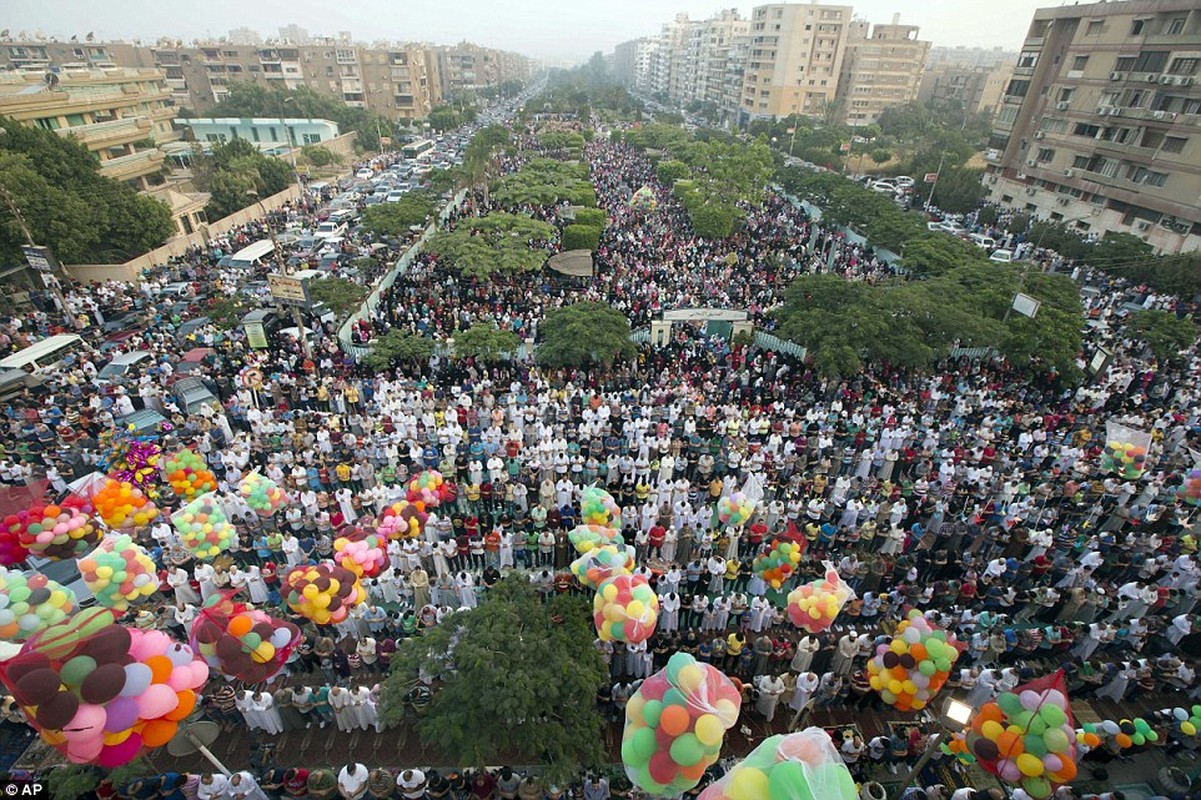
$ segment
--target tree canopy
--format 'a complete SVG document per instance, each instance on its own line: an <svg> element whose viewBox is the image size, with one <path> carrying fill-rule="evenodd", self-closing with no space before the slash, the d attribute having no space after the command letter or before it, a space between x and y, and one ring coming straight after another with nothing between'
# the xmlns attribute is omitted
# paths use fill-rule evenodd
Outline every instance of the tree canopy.
<svg viewBox="0 0 1201 800"><path fill-rule="evenodd" d="M793 167L785 167L777 172L777 180L787 192L812 203L822 209L822 219L837 225L853 227L863 232L872 244L898 253L912 239L926 233L925 219L921 213L903 211L889 198L832 172L819 172Z"/></svg>
<svg viewBox="0 0 1201 800"><path fill-rule="evenodd" d="M398 330L391 330L372 342L366 361L367 366L375 371L382 371L390 368L397 362L415 363L429 359L434 354L434 344L432 339Z"/></svg>
<svg viewBox="0 0 1201 800"><path fill-rule="evenodd" d="M493 212L482 218L463 220L453 230L437 232L430 240L426 249L466 276L484 278L495 272L510 274L538 270L546 261L548 244L553 241L556 234L554 226L522 215L499 212Z"/></svg>
<svg viewBox="0 0 1201 800"><path fill-rule="evenodd" d="M309 289L311 299L315 302L322 302L340 318L345 317L360 306L367 295L367 288L360 284L344 278L330 277L310 282Z"/></svg>
<svg viewBox="0 0 1201 800"><path fill-rule="evenodd" d="M535 353L538 362L551 367L576 367L595 364L607 367L620 359L633 356L637 350L630 339L630 322L621 312L605 304L594 302L583 302L554 309L548 312L538 330L540 342Z"/></svg>
<svg viewBox="0 0 1201 800"><path fill-rule="evenodd" d="M160 245L176 231L168 206L153 198L139 194L127 184L101 176L97 159L81 144L46 130L24 126L10 118L0 118L0 186L8 192L37 244L48 245L60 261L67 264L123 262ZM0 204L0 259L11 264L23 259L20 249L26 242L22 230L6 204Z"/></svg>
<svg viewBox="0 0 1201 800"><path fill-rule="evenodd" d="M406 235L412 226L423 226L434 213L437 207L435 198L428 192L408 192L395 202L378 203L367 208L363 216L363 226L374 235L381 237L393 237Z"/></svg>
<svg viewBox="0 0 1201 800"><path fill-rule="evenodd" d="M1155 308L1134 313L1126 327L1127 335L1145 344L1158 360L1166 362L1178 361L1180 353L1196 344L1198 332L1196 323L1190 318L1181 318L1171 313Z"/></svg>
<svg viewBox="0 0 1201 800"><path fill-rule="evenodd" d="M552 777L599 764L604 760L603 724L596 708L596 692L609 676L593 643L595 635L584 600L564 595L541 603L529 582L520 575L504 577L483 596L477 608L452 615L420 637L406 640L396 655L390 675L383 684L381 717L392 724L402 720L404 698L424 674L437 676L440 682L430 703L415 725L423 745L435 747L458 767L481 767L517 755L528 763L547 763Z"/></svg>
<svg viewBox="0 0 1201 800"><path fill-rule="evenodd" d="M197 181L198 188L209 192L211 196L205 212L210 220L218 220L256 202L250 191L261 197L267 197L283 190L295 180L290 165L279 159L264 155L251 143L242 138L214 145L203 172L205 176Z"/></svg>
<svg viewBox="0 0 1201 800"><path fill-rule="evenodd" d="M512 356L521 345L521 339L511 331L501 330L493 323L478 323L454 335L454 354L460 357L470 357L489 364Z"/></svg>
<svg viewBox="0 0 1201 800"><path fill-rule="evenodd" d="M596 205L596 195L595 190L588 178L588 169L585 164L563 162L550 159L534 159L517 172L499 179L493 188L492 197L506 207L511 208L526 205L549 206L564 201L577 205L592 207Z"/></svg>

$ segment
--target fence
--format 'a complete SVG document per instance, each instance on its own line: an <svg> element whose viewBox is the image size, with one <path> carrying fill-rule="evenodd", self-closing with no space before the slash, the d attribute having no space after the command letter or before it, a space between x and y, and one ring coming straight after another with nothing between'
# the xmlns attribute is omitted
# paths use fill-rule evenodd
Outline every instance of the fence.
<svg viewBox="0 0 1201 800"><path fill-rule="evenodd" d="M440 211L436 220L429 225L418 239L404 252L393 266L379 281L365 300L362 306L345 321L338 333L339 343L343 350L360 361L370 353L370 347L353 343L351 336L353 327L359 320L370 317L378 307L383 292L391 287L397 277L403 274L415 258L420 255L429 239L462 204L467 194L466 190L460 190Z"/></svg>
<svg viewBox="0 0 1201 800"><path fill-rule="evenodd" d="M805 360L807 353L806 348L796 343L785 340L771 334L763 332L755 332L755 343L759 348L791 355L801 360Z"/></svg>

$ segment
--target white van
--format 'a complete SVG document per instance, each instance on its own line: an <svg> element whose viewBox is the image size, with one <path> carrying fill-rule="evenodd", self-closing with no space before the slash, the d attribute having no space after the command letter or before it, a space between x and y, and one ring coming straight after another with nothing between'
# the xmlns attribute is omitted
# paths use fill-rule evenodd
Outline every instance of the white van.
<svg viewBox="0 0 1201 800"><path fill-rule="evenodd" d="M320 223L314 232L315 237L321 239L328 239L340 237L346 232L348 226L345 222L340 223L333 220L328 220Z"/></svg>
<svg viewBox="0 0 1201 800"><path fill-rule="evenodd" d="M59 334L36 343L0 360L0 369L19 369L28 371L31 367L34 374L42 374L57 368L68 355L83 348L83 341L80 336L73 334Z"/></svg>

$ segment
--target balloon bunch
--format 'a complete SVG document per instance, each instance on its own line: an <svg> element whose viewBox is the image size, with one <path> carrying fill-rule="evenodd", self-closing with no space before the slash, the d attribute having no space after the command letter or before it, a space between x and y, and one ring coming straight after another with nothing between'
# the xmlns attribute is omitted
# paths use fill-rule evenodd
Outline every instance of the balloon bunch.
<svg viewBox="0 0 1201 800"><path fill-rule="evenodd" d="M634 192L629 201L629 207L642 211L648 212L653 211L657 208L658 202L657 198L652 190L647 186L643 186Z"/></svg>
<svg viewBox="0 0 1201 800"><path fill-rule="evenodd" d="M599 638L603 641L616 641L628 643L639 643L647 640L654 633L659 611L659 599L644 576L622 573L609 578L599 585L593 604L594 620Z"/></svg>
<svg viewBox="0 0 1201 800"><path fill-rule="evenodd" d="M605 490L598 487L588 487L583 491L580 508L581 513L580 519L583 524L597 525L621 530L622 524L621 509L612 495Z"/></svg>
<svg viewBox="0 0 1201 800"><path fill-rule="evenodd" d="M409 480L407 491L407 500L412 503L416 503L421 510L426 511L437 507L443 503L453 501L455 497L455 489L452 483L444 481L442 474L435 470L425 470L418 473Z"/></svg>
<svg viewBox="0 0 1201 800"><path fill-rule="evenodd" d="M270 517L281 508L288 504L289 500L287 493L272 480L262 475L257 470L249 473L239 482L238 493L250 508L261 517Z"/></svg>
<svg viewBox="0 0 1201 800"><path fill-rule="evenodd" d="M578 553L583 554L597 547L608 545L613 545L620 547L625 545L622 535L615 529L599 525L582 524L575 527L568 534L568 538Z"/></svg>
<svg viewBox="0 0 1201 800"><path fill-rule="evenodd" d="M795 733L769 737L718 781L712 784L701 793L699 800L856 800L859 796L855 782L830 736L821 728L811 727Z"/></svg>
<svg viewBox="0 0 1201 800"><path fill-rule="evenodd" d="M1077 742L1088 744L1088 737L1091 733L1099 744L1102 734L1112 737L1119 748L1126 749L1158 741L1159 735L1144 718L1140 718L1116 720L1106 720L1099 723L1085 724L1075 733ZM1173 715L1185 709L1175 709ZM1179 726L1183 734L1183 726ZM1198 729L1193 725L1193 731ZM1179 721L1178 716L1173 717Z"/></svg>
<svg viewBox="0 0 1201 800"><path fill-rule="evenodd" d="M780 589L792 576L801 556L801 548L799 544L783 539L775 539L768 551L757 556L754 560L752 566L753 571L774 589Z"/></svg>
<svg viewBox="0 0 1201 800"><path fill-rule="evenodd" d="M385 536L358 528L348 528L334 542L334 561L347 570L353 573L357 578L377 576L388 561L386 553L387 541Z"/></svg>
<svg viewBox="0 0 1201 800"><path fill-rule="evenodd" d="M165 477L175 495L191 499L199 495L216 490L217 482L214 474L209 468L203 456L199 453L188 448L183 448L178 452L167 458L164 463Z"/></svg>
<svg viewBox="0 0 1201 800"><path fill-rule="evenodd" d="M158 491L156 481L158 465L162 452L155 435L134 435L132 425L128 431L106 432L100 435L99 442L102 454L99 464L115 480L131 484L146 493L148 497L156 498Z"/></svg>
<svg viewBox="0 0 1201 800"><path fill-rule="evenodd" d="M883 701L901 711L921 710L946 682L951 668L960 655L961 647L953 635L933 625L916 609L911 609L907 618L898 625L891 643L878 645L876 654L867 663L870 686L879 693Z"/></svg>
<svg viewBox="0 0 1201 800"><path fill-rule="evenodd" d="M109 769L128 763L144 751L165 745L175 734L179 723L195 709L198 691L208 679L209 667L195 657L189 646L171 640L164 632L128 628L113 624L111 611L91 609L46 630L26 643L20 654L0 665L0 677L22 707L42 739L74 763L93 764Z"/></svg>
<svg viewBox="0 0 1201 800"><path fill-rule="evenodd" d="M623 545L604 545L592 549L576 558L570 565L571 572L582 585L595 590L608 579L616 575L627 574L633 570L635 562L633 548Z"/></svg>
<svg viewBox="0 0 1201 800"><path fill-rule="evenodd" d="M95 546L101 536L99 528L88 515L64 505L39 504L15 514L6 515L3 522L9 534L17 536L21 546L34 556L55 559L75 558Z"/></svg>
<svg viewBox="0 0 1201 800"><path fill-rule="evenodd" d="M258 683L266 680L278 673L302 638L299 628L291 622L276 619L239 601L232 600L233 591L211 595L192 624L190 643L193 650L201 656L210 667L233 679L241 680L247 683Z"/></svg>
<svg viewBox="0 0 1201 800"><path fill-rule="evenodd" d="M0 640L11 642L22 642L48 627L63 622L75 609L78 599L73 591L37 572L19 572L0 569Z"/></svg>
<svg viewBox="0 0 1201 800"><path fill-rule="evenodd" d="M1201 505L1201 468L1197 467L1193 467L1187 473L1182 483L1177 489L1177 497L1184 502L1194 506Z"/></svg>
<svg viewBox="0 0 1201 800"><path fill-rule="evenodd" d="M153 502L139 489L129 482L122 482L109 478L91 498L92 504L104 523L112 529L131 529L146 526L157 517L158 511Z"/></svg>
<svg viewBox="0 0 1201 800"><path fill-rule="evenodd" d="M1201 704L1191 706L1191 709L1183 707L1177 707L1172 709L1171 713L1177 727L1182 734L1189 737L1196 736L1201 730Z"/></svg>
<svg viewBox="0 0 1201 800"><path fill-rule="evenodd" d="M128 534L107 535L96 549L78 561L78 567L85 584L94 595L98 604L123 612L133 603L143 602L158 589L157 569L152 559Z"/></svg>
<svg viewBox="0 0 1201 800"><path fill-rule="evenodd" d="M741 694L733 682L715 667L697 661L687 653L677 652L670 659L666 667L645 680L628 702L621 746L622 760L627 776L632 783L652 795L678 795L696 786L707 768L718 759L725 732L737 722L741 706Z"/></svg>
<svg viewBox="0 0 1201 800"><path fill-rule="evenodd" d="M1071 781L1076 775L1076 735L1071 710L1064 690L1063 673L1054 674L1000 694L995 701L985 703L974 717L963 742L983 768L1007 782L1020 787L1037 800L1050 797L1058 786Z"/></svg>
<svg viewBox="0 0 1201 800"><path fill-rule="evenodd" d="M811 633L817 633L829 629L837 615L848 601L855 596L853 590L840 578L832 562L822 562L825 569L825 577L802 585L790 592L787 598L786 611L793 624Z"/></svg>
<svg viewBox="0 0 1201 800"><path fill-rule="evenodd" d="M22 563L29 555L29 551L22 545L19 529L14 531L11 525L0 525L0 566L11 566Z"/></svg>
<svg viewBox="0 0 1201 800"><path fill-rule="evenodd" d="M1101 469L1105 472L1113 473L1126 480L1134 480L1141 476L1146 467L1147 448L1135 444L1131 442L1109 441L1106 446L1101 456Z"/></svg>
<svg viewBox="0 0 1201 800"><path fill-rule="evenodd" d="M730 495L719 499L717 506L718 518L723 525L742 526L750 519L755 509L755 502L741 492L735 492Z"/></svg>
<svg viewBox="0 0 1201 800"><path fill-rule="evenodd" d="M229 550L239 537L234 526L228 519L224 509L215 493L206 493L192 500L171 516L172 523L179 535L184 548L194 557L200 560L212 559L222 552Z"/></svg>
<svg viewBox="0 0 1201 800"><path fill-rule="evenodd" d="M318 624L336 623L345 619L351 607L362 603L366 596L357 576L345 568L328 562L312 565L304 565L293 568L284 577L283 586L287 603L292 610Z"/></svg>
<svg viewBox="0 0 1201 800"><path fill-rule="evenodd" d="M416 505L405 500L400 500L385 508L379 519L377 527L377 532L389 539L413 539L419 537L429 515Z"/></svg>

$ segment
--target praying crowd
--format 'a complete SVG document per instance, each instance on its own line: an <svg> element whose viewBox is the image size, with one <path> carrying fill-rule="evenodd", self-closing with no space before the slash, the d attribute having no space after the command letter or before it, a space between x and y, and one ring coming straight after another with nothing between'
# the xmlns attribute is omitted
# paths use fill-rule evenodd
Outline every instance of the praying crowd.
<svg viewBox="0 0 1201 800"><path fill-rule="evenodd" d="M175 331L195 310L178 315L157 291L173 276L232 295L239 283L215 266L235 241L197 250L140 286L74 286L65 293L75 323L61 326L49 297L36 298L42 309L2 320L0 346L14 351L57 329L78 330L88 343L43 385L8 399L0 432L0 478L11 488L44 483L52 496L104 466L106 435L137 409L163 413L162 449L192 446L214 471L240 538L211 562L193 559L165 514L137 533L159 567L159 594L129 613L134 624L186 637L205 599L225 590L300 624L306 637L271 684L244 686L214 676L203 696L207 716L267 741L291 730L389 736L380 716L380 682L404 642L478 602L501 577L516 570L544 596L584 591L568 569L583 489L607 488L622 509L623 535L661 604L656 633L642 645L596 641L611 677L597 697L598 708L616 726L638 685L681 650L742 680L744 723L764 732L791 730L818 713L850 723L863 712L891 715L868 681L867 662L912 607L966 643L946 688L977 706L1037 675L1064 668L1072 698L1126 704L1178 696L1177 706L1200 702L1195 509L1182 496L1197 445L1196 354L1175 365L1124 354L1080 388L998 359L948 359L931 375L874 364L845 379L828 378L792 355L731 341L691 322L674 325L669 342L605 370L547 370L525 355L491 364L445 356L377 372L341 349L333 327L316 326L313 358L282 335L268 349L252 349L243 330L206 322L180 338ZM396 279L355 333L363 343L394 329L444 340L482 320L533 340L548 309L585 299L606 302L643 328L663 310L698 307L741 308L762 329L794 276L823 270L870 282L896 274L888 263L774 192L727 241L700 240L643 153L599 136L584 151L600 203L611 218L595 256L596 277L580 286L537 274L469 280L427 253ZM508 767L485 773L348 764L326 769L280 766L268 747L254 771L200 777L172 773L111 789L126 800L250 798L601 798L641 796L622 777L592 776L554 787ZM329 558L341 529L374 519L403 497L409 478L431 468L458 486L455 499L431 511L419 538L389 541L385 569L363 582L368 597L337 624L317 627L283 605L280 582L289 568ZM1193 305L1080 267L1072 275L1090 292L1082 369L1100 347L1115 348L1128 304L1189 314ZM840 753L856 778L901 771L927 748L929 729L899 725L877 735L839 738ZM825 634L799 631L783 612L789 588L823 575L829 563L856 594ZM1129 480L1101 468L1107 421L1148 433L1151 443L1145 472ZM205 346L204 372L221 404L190 413L170 395L180 355ZM753 569L754 558L781 537L804 548L795 576L775 588ZM254 470L284 489L292 501L272 518L255 514L233 490ZM153 355L116 384L95 381L106 353L149 350ZM1001 798L1000 791L926 781L907 800ZM100 350L103 318L133 310L146 324L116 347ZM739 490L757 501L746 525L723 525L715 504ZM450 225L498 207L478 191L451 215ZM275 223L315 212L318 198L279 211ZM628 200L643 185L655 191L655 208L635 209ZM1099 762L1129 755L1101 747L1088 757ZM552 222L559 208L517 208ZM1089 797L1063 788L1060 800Z"/></svg>

